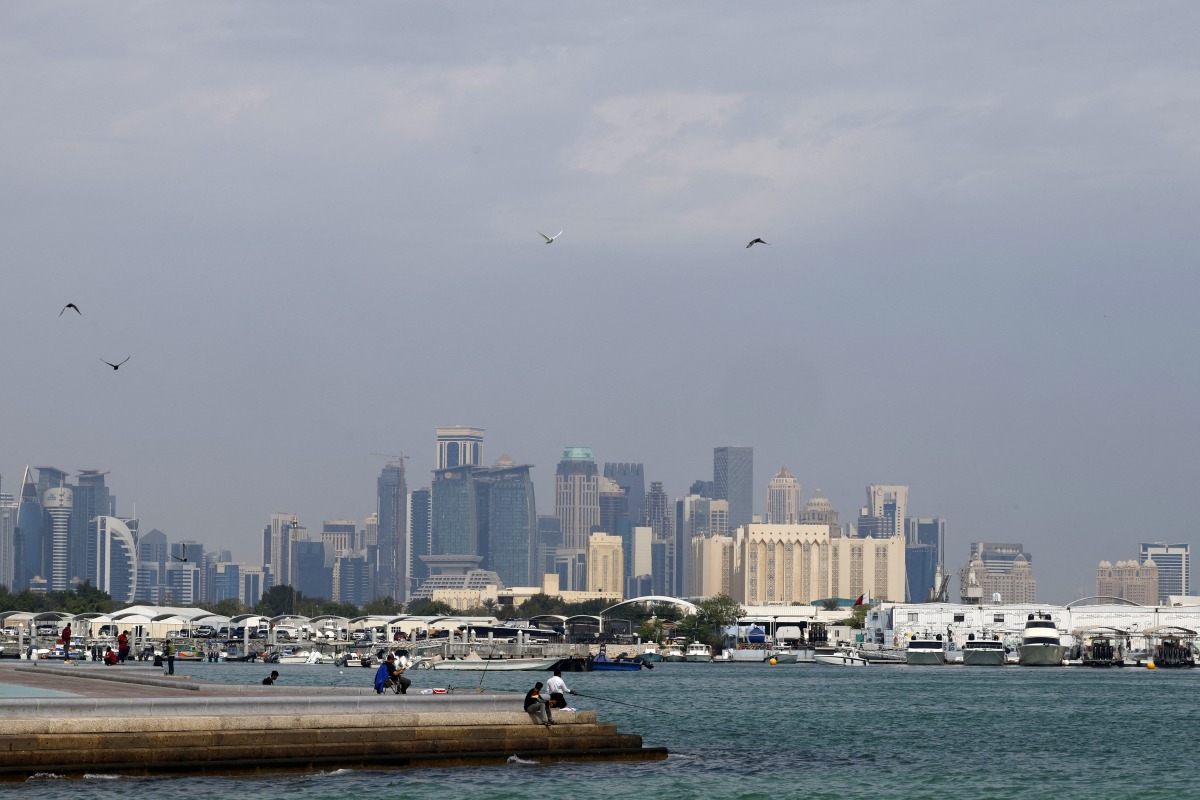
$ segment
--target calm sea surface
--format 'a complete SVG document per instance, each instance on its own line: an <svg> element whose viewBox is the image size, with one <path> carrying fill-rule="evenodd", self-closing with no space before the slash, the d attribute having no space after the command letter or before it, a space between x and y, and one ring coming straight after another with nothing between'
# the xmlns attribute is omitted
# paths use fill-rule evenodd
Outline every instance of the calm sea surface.
<svg viewBox="0 0 1200 800"><path fill-rule="evenodd" d="M341 771L265 778L130 778L100 775L79 782L50 778L31 781L18 790L22 798L126 798L132 795L185 799L246 797L303 800L362 798L519 798L545 796L586 800L590 798L904 798L1200 798L1200 671L1062 668L867 667L662 664L648 672L567 674L568 686L595 698L576 697L577 704L671 752L669 760L642 764L541 765L515 762L499 767L445 770ZM282 664L282 685L370 685L372 670ZM201 679L231 683L258 683L271 667L236 664L186 664L176 669ZM414 690L439 686L474 690L481 674L413 670ZM543 673L487 673L483 688L525 692Z"/></svg>

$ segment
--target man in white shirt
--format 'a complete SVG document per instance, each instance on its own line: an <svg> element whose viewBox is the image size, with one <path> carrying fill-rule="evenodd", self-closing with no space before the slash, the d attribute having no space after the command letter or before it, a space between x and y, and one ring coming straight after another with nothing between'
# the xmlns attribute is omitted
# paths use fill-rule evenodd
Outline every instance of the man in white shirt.
<svg viewBox="0 0 1200 800"><path fill-rule="evenodd" d="M561 676L561 670L556 669L547 683L546 688L549 694L553 707L560 708L568 707L564 695L568 693L574 695L578 693L568 688Z"/></svg>

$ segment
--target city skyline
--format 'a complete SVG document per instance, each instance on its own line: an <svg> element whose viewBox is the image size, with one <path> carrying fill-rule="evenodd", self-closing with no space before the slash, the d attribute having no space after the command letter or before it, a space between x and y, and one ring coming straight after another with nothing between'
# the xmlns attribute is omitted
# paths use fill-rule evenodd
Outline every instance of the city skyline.
<svg viewBox="0 0 1200 800"><path fill-rule="evenodd" d="M1193 218L1200 166L1195 4L1063 3L1041 6L785 3L546 8L532 3L440 7L217 3L197 7L0 6L0 65L9 76L0 136L0 177L13 199L0 215L5 393L0 405L0 473L14 494L25 464L105 470L120 509L177 538L252 554L272 513L297 513L308 527L374 512L383 453L405 453L408 488L429 485L437 426L471 424L487 430L486 465L505 453L531 467L540 513L549 513L562 449L590 447L597 463L641 463L673 500L712 475L714 447L754 447L754 513L764 514L766 480L785 465L809 496L822 489L845 524L857 519L865 484L910 486L909 515L946 520L946 565L958 568L972 541L1022 542L1035 556L1039 596L1052 603L1092 592L1097 562L1136 559L1139 541L1198 542L1176 510L1194 482L1200 375L1191 367L1200 281Z"/></svg>

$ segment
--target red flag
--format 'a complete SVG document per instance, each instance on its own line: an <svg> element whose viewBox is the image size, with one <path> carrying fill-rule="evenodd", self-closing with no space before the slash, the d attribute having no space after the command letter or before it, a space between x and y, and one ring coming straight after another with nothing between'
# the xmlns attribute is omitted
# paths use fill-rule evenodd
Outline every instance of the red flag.
<svg viewBox="0 0 1200 800"><path fill-rule="evenodd" d="M854 604L855 606L862 605L864 601L865 595L860 595L857 599Z"/></svg>

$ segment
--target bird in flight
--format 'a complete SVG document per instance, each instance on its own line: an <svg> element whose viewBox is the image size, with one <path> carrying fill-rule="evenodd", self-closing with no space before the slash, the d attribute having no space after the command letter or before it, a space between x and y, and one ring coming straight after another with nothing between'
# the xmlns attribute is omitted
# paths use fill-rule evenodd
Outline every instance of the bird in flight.
<svg viewBox="0 0 1200 800"><path fill-rule="evenodd" d="M746 246L747 249L751 247L756 244L764 244L769 245L769 243L760 238L753 238Z"/></svg>
<svg viewBox="0 0 1200 800"><path fill-rule="evenodd" d="M126 359L118 363L114 364L103 359L100 360L104 363L116 370L122 365L131 359L128 355Z"/></svg>
<svg viewBox="0 0 1200 800"><path fill-rule="evenodd" d="M181 544L181 556L176 556L173 554L171 554L171 558L177 561L182 562L186 562L188 561L186 553L186 543Z"/></svg>
<svg viewBox="0 0 1200 800"><path fill-rule="evenodd" d="M81 315L79 308L73 303L67 303L60 312L59 316L61 317L64 312L69 308L74 310L76 313Z"/></svg>
<svg viewBox="0 0 1200 800"><path fill-rule="evenodd" d="M540 232L538 233L546 240L545 243L550 245L556 239L562 235L563 231L560 230L560 232L552 237Z"/></svg>

